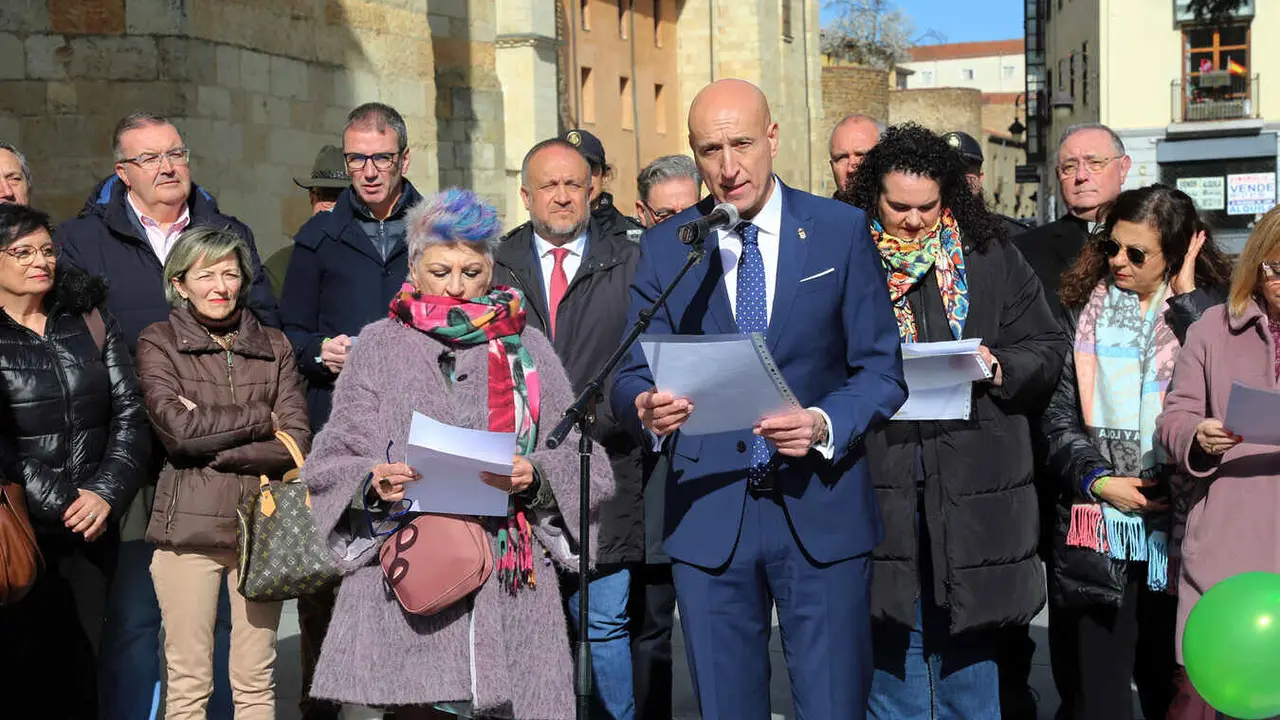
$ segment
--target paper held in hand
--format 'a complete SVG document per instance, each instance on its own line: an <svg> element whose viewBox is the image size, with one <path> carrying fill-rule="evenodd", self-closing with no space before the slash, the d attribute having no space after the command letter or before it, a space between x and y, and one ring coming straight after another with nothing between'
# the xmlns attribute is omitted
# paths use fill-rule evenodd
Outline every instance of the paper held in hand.
<svg viewBox="0 0 1280 720"><path fill-rule="evenodd" d="M908 386L909 398L892 419L897 420L935 420L968 419L971 412L973 381L991 379L991 371L977 351L983 340L976 338L955 341L902 344L904 375Z"/></svg>
<svg viewBox="0 0 1280 720"><path fill-rule="evenodd" d="M480 477L481 471L500 475L512 475L517 435L512 432L502 433L460 428L442 423L415 411L412 417L405 463L422 475L420 479L405 486L405 497L412 502L411 511L466 515L507 516L509 497L505 491L486 484Z"/></svg>
<svg viewBox="0 0 1280 720"><path fill-rule="evenodd" d="M1238 382L1233 382L1229 397L1224 426L1227 430L1240 436L1249 444L1280 445L1280 393L1270 390L1254 388Z"/></svg>
<svg viewBox="0 0 1280 720"><path fill-rule="evenodd" d="M763 334L754 333L713 335L643 335L639 341L659 391L687 398L694 404L694 411L679 431L686 435L702 435L750 429L763 417L800 408L799 404L768 351Z"/></svg>

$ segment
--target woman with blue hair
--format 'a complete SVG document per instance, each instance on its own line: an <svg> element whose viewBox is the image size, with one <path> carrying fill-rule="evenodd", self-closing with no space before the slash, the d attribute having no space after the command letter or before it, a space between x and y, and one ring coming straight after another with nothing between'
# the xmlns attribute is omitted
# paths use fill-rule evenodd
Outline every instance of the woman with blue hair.
<svg viewBox="0 0 1280 720"><path fill-rule="evenodd" d="M345 575L314 677L311 695L346 704L343 718L381 718L385 708L401 720L447 716L555 719L573 716L572 668L559 587L551 564L571 571L576 561L579 493L577 444L570 438L556 450L544 449L542 436L575 398L569 382L548 339L525 325L525 301L516 289L492 285L493 255L501 229L496 209L469 191L451 189L421 203L408 214L409 281L390 305L389 317L365 327L336 385L332 417L318 436L302 475L311 489L315 523ZM404 456L412 416L415 411L452 426L516 434L511 476L484 475L482 480L510 494L508 516L481 521L494 558L494 571L475 592L429 616L407 612L389 590L378 556L384 542L406 550L414 540L401 537L415 514L403 512L406 486L416 485L415 495L430 492L432 469L391 461ZM597 449L591 481L592 522L613 488L610 464Z"/></svg>

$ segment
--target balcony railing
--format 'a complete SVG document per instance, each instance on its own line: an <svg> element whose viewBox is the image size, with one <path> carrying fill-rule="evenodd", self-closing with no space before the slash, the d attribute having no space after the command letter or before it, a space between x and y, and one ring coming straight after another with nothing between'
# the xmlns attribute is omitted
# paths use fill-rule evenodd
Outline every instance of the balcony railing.
<svg viewBox="0 0 1280 720"><path fill-rule="evenodd" d="M1223 71L1202 73L1189 78L1186 83L1176 80L1171 83L1172 97L1172 122L1204 122L1258 118L1259 93L1260 87L1258 75L1236 75Z"/></svg>

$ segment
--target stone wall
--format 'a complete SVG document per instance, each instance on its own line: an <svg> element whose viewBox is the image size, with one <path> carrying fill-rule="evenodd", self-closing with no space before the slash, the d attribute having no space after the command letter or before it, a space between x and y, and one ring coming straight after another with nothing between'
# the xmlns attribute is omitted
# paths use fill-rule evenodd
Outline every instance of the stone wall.
<svg viewBox="0 0 1280 720"><path fill-rule="evenodd" d="M842 118L851 114L863 114L888 123L890 112L890 88L888 71L869 67L855 66L827 66L822 68L822 87L824 107L824 123L829 131Z"/></svg>
<svg viewBox="0 0 1280 720"><path fill-rule="evenodd" d="M685 0L681 6L678 24L681 123L686 123L688 107L696 93L711 81L726 78L740 78L758 84L769 100L774 118L780 125L779 150L773 167L785 183L803 190L821 193L828 176L826 146L828 131L824 124L818 32L820 7L818 0ZM783 20L784 4L790 16L790 35L785 34Z"/></svg>
<svg viewBox="0 0 1280 720"><path fill-rule="evenodd" d="M911 121L937 132L963 131L976 138L982 137L982 94L979 90L955 88L895 90L890 93L889 112L889 124L893 125Z"/></svg>
<svg viewBox="0 0 1280 720"><path fill-rule="evenodd" d="M0 137L21 147L31 160L34 177L33 203L63 220L76 212L95 183L112 172L111 132L119 117L142 108L171 116L193 153L192 179L214 193L222 209L252 225L264 256L283 246L309 213L305 194L290 179L307 173L320 145L339 142L345 114L358 103L377 100L396 106L407 118L411 152L410 178L424 193L438 189L441 179L469 184L501 204L501 107L493 65L492 0L430 0L405 0L5 0L0 3ZM451 40L462 22L468 38L463 47L445 42L439 52L433 51L432 28ZM438 60L450 85L444 102L437 102L434 79ZM476 83L476 93L457 92L457 77ZM482 69L471 74L455 72L461 63L473 62ZM441 134L451 143L448 154L438 153ZM461 159L473 169L469 176L456 174Z"/></svg>

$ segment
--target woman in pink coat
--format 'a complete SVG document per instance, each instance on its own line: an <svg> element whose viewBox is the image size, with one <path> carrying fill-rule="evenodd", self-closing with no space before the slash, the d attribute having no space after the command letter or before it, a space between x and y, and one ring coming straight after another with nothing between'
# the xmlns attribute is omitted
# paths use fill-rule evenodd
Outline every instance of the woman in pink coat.
<svg viewBox="0 0 1280 720"><path fill-rule="evenodd" d="M1221 580L1250 571L1280 572L1280 447L1247 443L1223 424L1233 381L1277 392L1280 388L1280 207L1267 213L1249 238L1233 277L1228 304L1210 309L1191 327L1174 372L1171 389L1157 423L1158 438L1177 460L1185 478L1175 490L1175 504L1189 509L1181 549L1181 572L1178 589L1177 650L1180 665L1182 635L1188 613L1205 591ZM1219 716L1197 695L1181 671L1178 696L1169 718L1211 720Z"/></svg>

